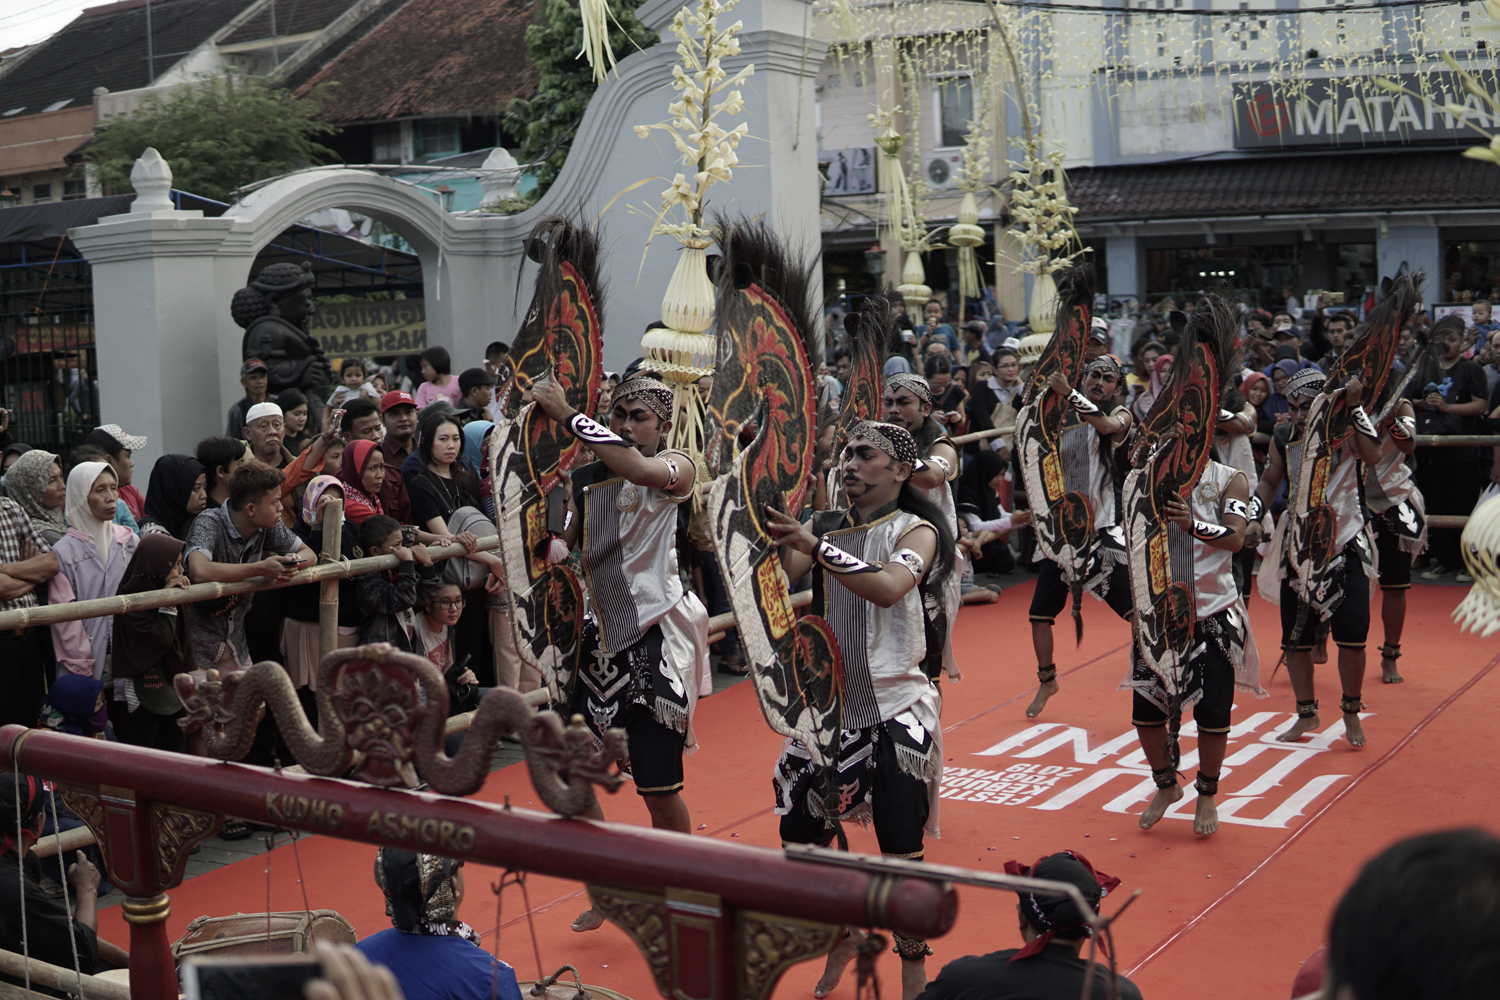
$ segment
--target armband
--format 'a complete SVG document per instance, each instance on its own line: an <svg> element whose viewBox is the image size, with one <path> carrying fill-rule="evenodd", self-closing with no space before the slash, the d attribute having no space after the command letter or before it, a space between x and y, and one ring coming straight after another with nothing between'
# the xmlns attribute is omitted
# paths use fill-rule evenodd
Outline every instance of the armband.
<svg viewBox="0 0 1500 1000"><path fill-rule="evenodd" d="M606 427L581 412L576 412L567 420L567 425L576 438L589 445L611 444L616 445L625 445L623 439L613 433Z"/></svg>
<svg viewBox="0 0 1500 1000"><path fill-rule="evenodd" d="M1078 390L1072 390L1067 399L1071 406L1080 413L1087 416L1092 415L1100 415L1101 409Z"/></svg>
<svg viewBox="0 0 1500 1000"><path fill-rule="evenodd" d="M666 466L668 471L668 479L664 489L669 492L676 486L680 478L681 472L679 465L672 457L662 457L661 460Z"/></svg>
<svg viewBox="0 0 1500 1000"><path fill-rule="evenodd" d="M1239 414L1234 413L1226 409L1220 409L1218 413L1218 422L1222 423L1230 421L1238 418Z"/></svg>
<svg viewBox="0 0 1500 1000"><path fill-rule="evenodd" d="M942 474L945 481L951 477L952 473L952 469L947 460L939 456L930 456L923 461L924 467L929 466L936 467Z"/></svg>
<svg viewBox="0 0 1500 1000"><path fill-rule="evenodd" d="M1257 522L1261 521L1264 515L1264 503L1261 497L1257 494L1253 494L1248 505L1248 515L1247 520L1251 522Z"/></svg>
<svg viewBox="0 0 1500 1000"><path fill-rule="evenodd" d="M1194 538L1206 541L1216 540L1227 536L1232 533L1230 529L1222 525L1211 524L1195 518L1192 523L1192 534Z"/></svg>
<svg viewBox="0 0 1500 1000"><path fill-rule="evenodd" d="M1223 505L1223 513L1238 516L1245 520L1248 524L1251 519L1249 515L1249 511L1248 506L1245 502L1235 498L1226 498Z"/></svg>
<svg viewBox="0 0 1500 1000"><path fill-rule="evenodd" d="M1406 416L1396 417L1390 426L1390 433L1392 438L1403 441L1411 440L1415 435L1416 422L1414 417Z"/></svg>
<svg viewBox="0 0 1500 1000"><path fill-rule="evenodd" d="M1378 440L1378 434L1370 418L1362 406L1354 406L1350 413L1352 423L1359 432L1374 440Z"/></svg>
<svg viewBox="0 0 1500 1000"><path fill-rule="evenodd" d="M880 572L883 568L883 563L868 563L839 548L826 539L821 539L814 552L816 561L832 574L839 575L849 575L861 573Z"/></svg>
<svg viewBox="0 0 1500 1000"><path fill-rule="evenodd" d="M905 566L912 574L915 579L920 582L925 572L926 566L925 560L916 552L908 548L902 548L893 554L892 561Z"/></svg>

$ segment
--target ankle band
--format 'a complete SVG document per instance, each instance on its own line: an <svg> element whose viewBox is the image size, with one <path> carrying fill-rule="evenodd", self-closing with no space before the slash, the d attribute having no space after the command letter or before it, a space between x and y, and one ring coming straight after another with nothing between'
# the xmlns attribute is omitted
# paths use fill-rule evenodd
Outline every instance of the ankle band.
<svg viewBox="0 0 1500 1000"><path fill-rule="evenodd" d="M1195 789L1200 796L1212 796L1216 795L1218 791L1219 775L1215 775L1210 777L1200 770L1197 775L1195 782Z"/></svg>
<svg viewBox="0 0 1500 1000"><path fill-rule="evenodd" d="M1402 656L1400 644L1385 643L1381 646L1380 651L1383 658L1393 660L1398 660Z"/></svg>
<svg viewBox="0 0 1500 1000"><path fill-rule="evenodd" d="M1340 705L1341 711L1345 714L1356 714L1366 707L1359 696L1352 696L1344 695L1341 699Z"/></svg>
<svg viewBox="0 0 1500 1000"><path fill-rule="evenodd" d="M1316 717L1318 712L1319 702L1315 699L1308 701L1300 701L1296 702L1296 713L1299 718L1306 719Z"/></svg>
<svg viewBox="0 0 1500 1000"><path fill-rule="evenodd" d="M1049 665L1037 668L1037 677L1040 682L1045 683L1055 680L1057 675L1057 670L1055 665Z"/></svg>
<svg viewBox="0 0 1500 1000"><path fill-rule="evenodd" d="M1153 780L1158 788L1168 788L1176 786L1177 782L1177 772L1175 768L1170 766L1160 769L1153 769L1152 774Z"/></svg>
<svg viewBox="0 0 1500 1000"><path fill-rule="evenodd" d="M899 956L904 961L919 961L930 955L934 954L924 939L914 938L906 938L893 932L892 934L894 942L893 952Z"/></svg>

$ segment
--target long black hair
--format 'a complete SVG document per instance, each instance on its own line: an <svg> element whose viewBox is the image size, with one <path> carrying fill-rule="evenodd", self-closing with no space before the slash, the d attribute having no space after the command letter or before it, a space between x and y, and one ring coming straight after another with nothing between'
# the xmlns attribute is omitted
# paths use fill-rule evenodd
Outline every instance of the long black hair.
<svg viewBox="0 0 1500 1000"><path fill-rule="evenodd" d="M954 569L955 564L956 542L954 536L947 523L946 517L939 507L923 495L908 479L902 485L896 501L899 509L927 521L937 533L937 544L935 558L925 578L925 583L934 586L940 586Z"/></svg>
<svg viewBox="0 0 1500 1000"><path fill-rule="evenodd" d="M463 426L453 413L439 408L425 412L419 422L419 439L418 446L425 470L434 475L429 468L433 461L432 449L436 434L444 423L450 423L458 430L460 442L459 455L450 466L449 473L453 483L463 495L472 497L478 494L479 482L476 476L463 461Z"/></svg>

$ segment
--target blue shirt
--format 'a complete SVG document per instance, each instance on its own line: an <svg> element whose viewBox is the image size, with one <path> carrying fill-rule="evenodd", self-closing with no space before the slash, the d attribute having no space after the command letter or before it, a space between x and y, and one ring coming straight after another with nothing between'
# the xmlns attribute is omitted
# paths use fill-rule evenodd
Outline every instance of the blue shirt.
<svg viewBox="0 0 1500 1000"><path fill-rule="evenodd" d="M397 979L407 1000L490 1000L493 995L500 1000L522 1000L514 970L463 937L405 933L392 927L359 941L357 947L370 961L386 965ZM498 966L498 990L496 976Z"/></svg>

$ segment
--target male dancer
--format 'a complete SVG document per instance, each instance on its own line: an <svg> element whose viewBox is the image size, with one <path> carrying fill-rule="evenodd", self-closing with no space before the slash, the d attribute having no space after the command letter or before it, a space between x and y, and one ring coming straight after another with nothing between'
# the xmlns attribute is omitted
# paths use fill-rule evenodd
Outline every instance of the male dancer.
<svg viewBox="0 0 1500 1000"><path fill-rule="evenodd" d="M1127 556L1116 501L1112 455L1130 431L1131 417L1127 408L1115 402L1117 388L1123 380L1123 370L1113 357L1106 354L1089 363L1084 371L1081 392L1074 389L1061 372L1054 372L1048 382L1050 390L1068 399L1073 411L1062 432L1061 447L1064 462L1080 460L1088 469L1088 496L1094 515L1095 542L1084 586L1105 601L1122 618L1129 621L1133 611ZM1035 718L1060 688L1054 658L1054 619L1067 605L1070 590L1057 563L1037 553L1038 578L1029 612L1040 687L1026 711L1026 718Z"/></svg>
<svg viewBox="0 0 1500 1000"><path fill-rule="evenodd" d="M650 813L654 828L691 832L689 812L683 800L683 758L707 654L707 612L694 593L682 587L677 560L677 506L691 497L697 470L688 454L661 448L671 428L672 391L656 379L639 376L622 383L613 394L609 429L573 409L556 381L533 382L532 397L550 417L564 424L600 458L573 473L570 503L571 518L563 536L570 548L583 537L583 563L592 614L584 629L569 713L579 713L597 737L612 727L626 730L632 778ZM574 931L600 927L604 918L589 909L573 922ZM592 818L604 818L597 805Z"/></svg>
<svg viewBox="0 0 1500 1000"><path fill-rule="evenodd" d="M1414 555L1422 551L1426 542L1425 498L1417 488L1408 460L1415 449L1416 414L1410 400L1403 397L1390 404L1389 397L1397 392L1401 381L1393 374L1387 380L1384 411L1375 428L1382 432L1380 462L1366 467L1364 481L1365 500L1374 517L1375 543L1378 560L1384 642L1381 648L1382 681L1388 684L1404 682L1396 662L1401 656L1401 643Z"/></svg>
<svg viewBox="0 0 1500 1000"><path fill-rule="evenodd" d="M1343 595L1334 595L1327 621L1338 650L1338 668L1343 687L1341 705L1348 743L1357 748L1365 745L1366 739L1359 716L1365 663L1365 646L1369 624L1369 573L1373 560L1360 498L1361 464L1377 465L1382 457L1373 425L1359 404L1363 393L1363 384L1355 377L1345 385L1345 403L1351 410L1356 430L1334 455L1325 490L1326 502L1333 512L1338 580ZM1310 613L1299 617L1299 596L1291 583L1285 534L1292 529L1293 513L1289 510L1281 519L1258 578L1262 597L1281 608L1282 643L1296 699L1297 720L1276 739L1291 743L1320 725L1314 687L1313 646L1318 616ZM1258 522L1284 480L1294 485L1302 457L1306 418L1313 402L1325 387L1325 375L1314 367L1296 372L1284 387L1292 422L1279 426L1268 449L1268 460L1249 510L1250 520Z"/></svg>
<svg viewBox="0 0 1500 1000"><path fill-rule="evenodd" d="M911 483L923 467L911 435L899 425L866 421L856 425L841 456L843 487L852 507L818 513L809 527L785 512L768 510L768 526L780 545L783 570L794 581L814 569L814 612L830 622L843 662L843 733L834 775L813 765L807 748L794 739L786 742L773 776L783 843L829 844L836 820L871 821L884 856L919 861L942 764L936 740L941 698L921 667L928 652L920 587L940 587L953 571L954 542L941 513ZM925 986L926 941L895 936L895 951L902 957L903 1000L912 1000ZM860 942L854 932L835 947L813 995L820 998L832 991ZM835 793L837 816L830 821L827 807Z"/></svg>
<svg viewBox="0 0 1500 1000"><path fill-rule="evenodd" d="M1181 681L1180 710L1192 709L1196 724L1199 756L1194 832L1205 836L1219 828L1215 798L1230 727L1230 715L1236 687L1265 696L1259 685L1259 664L1247 616L1233 572L1233 555L1241 549L1248 520L1249 484L1244 472L1211 459L1192 489L1189 503L1176 496L1166 503L1166 518L1193 537L1194 654ZM1158 790L1138 822L1142 829L1150 829L1183 794L1169 749L1167 728L1172 701L1160 677L1137 654L1128 687L1134 688L1132 718Z"/></svg>
<svg viewBox="0 0 1500 1000"><path fill-rule="evenodd" d="M932 418L934 404L930 386L924 378L915 374L899 373L886 377L881 405L886 422L907 430L913 440L923 467L912 474L912 486L941 511L951 535L956 538L958 533L956 506L951 483L959 473L958 452L942 425ZM951 573L940 593L945 630L940 668L954 681L963 679L952 650L951 633L962 598L960 573ZM939 661L935 656L927 667L935 680Z"/></svg>

